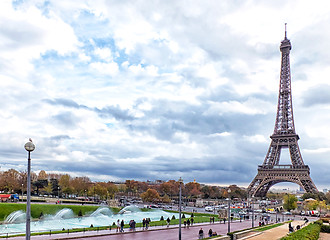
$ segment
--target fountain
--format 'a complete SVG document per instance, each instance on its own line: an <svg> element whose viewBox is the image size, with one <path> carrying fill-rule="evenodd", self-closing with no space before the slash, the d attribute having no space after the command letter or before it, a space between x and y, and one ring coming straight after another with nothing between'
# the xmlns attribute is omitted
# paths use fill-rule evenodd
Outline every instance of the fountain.
<svg viewBox="0 0 330 240"><path fill-rule="evenodd" d="M8 216L5 220L4 223L8 224L13 223L21 223L25 221L26 219L26 215L22 210L18 210L18 211L13 212L9 215Z"/></svg>
<svg viewBox="0 0 330 240"><path fill-rule="evenodd" d="M90 217L95 217L103 215L108 216L114 215L113 214L113 212L107 207L101 207L99 208L90 215Z"/></svg>
<svg viewBox="0 0 330 240"><path fill-rule="evenodd" d="M31 222L31 232L46 232L65 229L82 228L88 228L92 225L95 227L110 226L119 219L124 221L126 225L133 218L137 223L142 222L143 218L149 218L153 221L159 221L161 216L165 219L168 217L172 218L173 214L178 219L178 213L170 213L160 210L141 211L137 206L127 206L121 210L118 214L114 214L108 207L101 207L88 216L80 217L75 217L71 209L67 208L62 209L53 216L49 216L41 220ZM25 233L25 213L22 211L16 211L9 215L3 225L0 225L0 237L9 234L20 234Z"/></svg>
<svg viewBox="0 0 330 240"><path fill-rule="evenodd" d="M72 210L68 208L63 208L65 209L62 209L58 212L57 213L53 218L54 220L58 220L72 218L74 215Z"/></svg>
<svg viewBox="0 0 330 240"><path fill-rule="evenodd" d="M118 214L130 213L135 212L141 212L141 211L137 206L133 205L128 205L130 206L127 206L120 210Z"/></svg>

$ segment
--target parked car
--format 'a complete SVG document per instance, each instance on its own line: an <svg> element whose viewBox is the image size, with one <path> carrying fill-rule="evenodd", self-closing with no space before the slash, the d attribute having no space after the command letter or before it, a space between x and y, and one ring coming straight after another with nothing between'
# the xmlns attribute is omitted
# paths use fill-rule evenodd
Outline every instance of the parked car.
<svg viewBox="0 0 330 240"><path fill-rule="evenodd" d="M205 211L209 212L213 212L214 208L210 206L206 206L205 209Z"/></svg>
<svg viewBox="0 0 330 240"><path fill-rule="evenodd" d="M292 213L290 212L285 212L282 214L287 215L292 215Z"/></svg>

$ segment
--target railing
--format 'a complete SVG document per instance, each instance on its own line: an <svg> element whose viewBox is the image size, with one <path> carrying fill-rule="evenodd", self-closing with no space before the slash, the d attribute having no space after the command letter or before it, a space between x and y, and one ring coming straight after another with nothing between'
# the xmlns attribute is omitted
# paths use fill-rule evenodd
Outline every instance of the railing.
<svg viewBox="0 0 330 240"><path fill-rule="evenodd" d="M258 170L265 170L270 169L279 170L277 169L284 170L289 169L298 170L300 169L305 170L309 170L309 166L307 165L296 165L298 166L290 165L259 165L258 168Z"/></svg>

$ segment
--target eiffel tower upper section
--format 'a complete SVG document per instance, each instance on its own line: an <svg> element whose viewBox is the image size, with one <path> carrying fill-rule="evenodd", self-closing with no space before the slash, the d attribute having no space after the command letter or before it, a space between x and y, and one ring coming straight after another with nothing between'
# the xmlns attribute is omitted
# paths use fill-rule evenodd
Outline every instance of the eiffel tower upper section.
<svg viewBox="0 0 330 240"><path fill-rule="evenodd" d="M285 29L285 37L280 46L280 50L282 53L281 69L279 90L278 105L277 113L274 131L273 136L278 135L288 135L295 134L295 128L294 124L293 111L291 89L290 52L291 48L291 44L289 39L287 39L287 32Z"/></svg>
<svg viewBox="0 0 330 240"><path fill-rule="evenodd" d="M281 63L280 83L279 90L278 103L276 119L275 124L274 131L271 137L272 141L270 148L266 157L263 164L265 166L270 166L279 165L280 156L280 152L281 148L290 148L291 161L293 166L303 166L304 164L297 142L299 140L299 136L296 133L294 123L293 109L291 89L291 82L290 59L290 51L292 47L290 41L287 37L287 32L285 28L285 35L284 40L281 41L280 50L282 54Z"/></svg>

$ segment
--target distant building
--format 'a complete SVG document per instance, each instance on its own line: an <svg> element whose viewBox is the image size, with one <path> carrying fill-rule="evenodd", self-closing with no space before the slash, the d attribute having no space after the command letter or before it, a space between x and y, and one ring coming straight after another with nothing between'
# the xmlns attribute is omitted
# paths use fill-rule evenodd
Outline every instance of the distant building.
<svg viewBox="0 0 330 240"><path fill-rule="evenodd" d="M147 180L147 184L152 185L159 185L165 182L166 181L161 180L157 180L153 181Z"/></svg>

